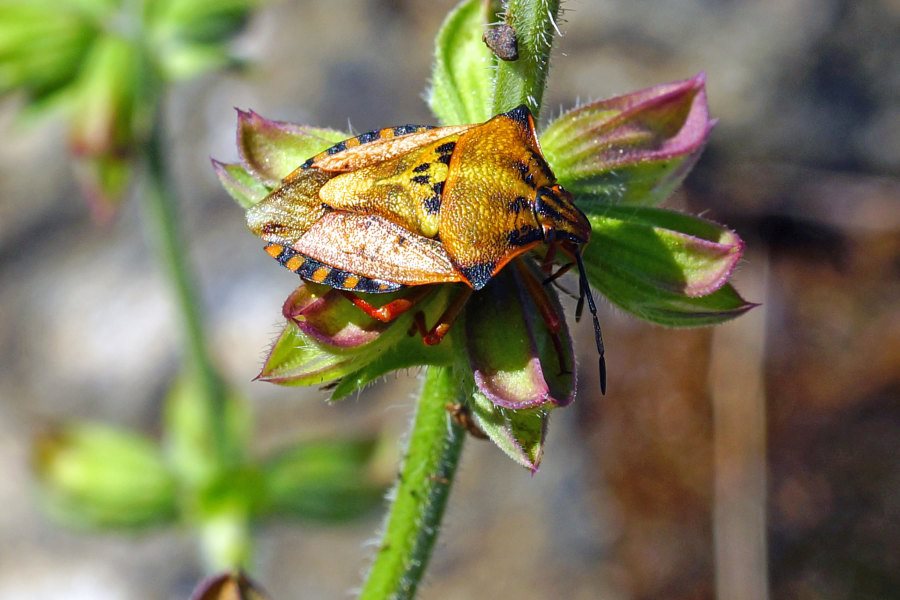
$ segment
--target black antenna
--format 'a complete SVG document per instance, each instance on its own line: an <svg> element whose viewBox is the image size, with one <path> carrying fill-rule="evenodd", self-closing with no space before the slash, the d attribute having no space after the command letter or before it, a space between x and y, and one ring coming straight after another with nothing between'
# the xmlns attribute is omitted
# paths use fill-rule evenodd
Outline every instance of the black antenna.
<svg viewBox="0 0 900 600"><path fill-rule="evenodd" d="M593 322L596 345L599 356L599 372L601 393L605 396L606 388L606 368L604 347L601 330L595 303L590 290L590 286L586 276L585 266L579 249L574 254L577 262L579 273L579 302L576 311L576 318L580 317L585 297L591 314Z"/></svg>

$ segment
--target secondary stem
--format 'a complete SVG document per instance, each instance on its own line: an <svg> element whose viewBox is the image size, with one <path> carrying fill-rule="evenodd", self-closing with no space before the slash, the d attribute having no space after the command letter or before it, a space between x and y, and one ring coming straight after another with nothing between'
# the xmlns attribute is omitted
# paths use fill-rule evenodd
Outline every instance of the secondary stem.
<svg viewBox="0 0 900 600"><path fill-rule="evenodd" d="M183 335L187 350L186 360L194 375L199 378L203 397L216 448L224 453L226 446L223 418L223 408L224 396L222 383L208 353L198 297L194 286L195 276L190 273L187 261L187 251L179 230L175 196L171 188L163 151L162 116L156 119L149 142L144 146L146 162L148 169L148 188L144 194L146 211L151 223L148 229L156 244L158 253L166 271L182 323Z"/></svg>
<svg viewBox="0 0 900 600"><path fill-rule="evenodd" d="M443 367L428 367L401 473L392 494L393 500L380 547L360 595L361 600L397 600L413 598L431 553L432 548L439 531L442 517L461 451L465 431L448 417L446 403L458 398L458 386L451 369Z"/></svg>

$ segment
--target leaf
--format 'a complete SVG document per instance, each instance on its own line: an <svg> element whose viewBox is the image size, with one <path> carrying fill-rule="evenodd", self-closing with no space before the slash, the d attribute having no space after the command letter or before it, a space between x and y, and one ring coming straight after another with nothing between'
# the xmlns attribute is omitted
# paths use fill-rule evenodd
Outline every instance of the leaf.
<svg viewBox="0 0 900 600"><path fill-rule="evenodd" d="M212 159L212 165L222 185L232 198L243 208L249 209L267 196L271 190L257 179L240 164L228 164Z"/></svg>
<svg viewBox="0 0 900 600"><path fill-rule="evenodd" d="M540 408L513 410L498 406L474 388L470 397L470 407L477 424L492 441L506 454L517 463L534 472L538 470L542 456L549 414L547 410Z"/></svg>
<svg viewBox="0 0 900 600"><path fill-rule="evenodd" d="M35 445L36 467L41 485L41 492L51 514L70 524L95 527L143 527L173 520L176 513L176 483L158 447L147 438L99 424L79 423L40 438Z"/></svg>
<svg viewBox="0 0 900 600"><path fill-rule="evenodd" d="M584 250L585 266L590 283L613 302L626 310L650 321L669 326L691 326L715 324L739 316L754 306L743 299L726 283L741 256L744 244L735 233L710 221L670 211L645 207L607 207L603 212L588 216L594 229L591 240Z"/></svg>
<svg viewBox="0 0 900 600"><path fill-rule="evenodd" d="M263 514L273 517L285 515L307 519L334 521L345 520L380 505L385 486L377 484L369 474L369 468L376 446L373 439L353 441L328 441L299 443L266 461L262 468L264 493L262 510Z"/></svg>
<svg viewBox="0 0 900 600"><path fill-rule="evenodd" d="M484 122L491 116L492 70L495 59L481 39L485 23L480 0L463 0L446 18L436 38L435 58L428 100L432 111L444 125L453 125Z"/></svg>
<svg viewBox="0 0 900 600"><path fill-rule="evenodd" d="M303 282L285 301L282 311L285 318L296 325L301 331L312 339L333 348L351 350L374 342L391 324L374 319L348 301L339 291L327 286ZM376 306L389 302L410 293L408 289L398 293L379 295L368 299Z"/></svg>
<svg viewBox="0 0 900 600"><path fill-rule="evenodd" d="M348 134L329 129L308 127L286 122L269 120L252 111L238 110L237 144L241 159L246 169L263 183L273 187L309 158L338 142L350 137Z"/></svg>
<svg viewBox="0 0 900 600"><path fill-rule="evenodd" d="M709 119L705 88L705 77L701 74L691 79L657 86L626 95L581 106L565 113L548 125L541 137L541 144L546 158L564 187L585 200L584 209L589 209L589 201L603 204L656 205L663 201L681 182L701 153L714 122Z"/></svg>

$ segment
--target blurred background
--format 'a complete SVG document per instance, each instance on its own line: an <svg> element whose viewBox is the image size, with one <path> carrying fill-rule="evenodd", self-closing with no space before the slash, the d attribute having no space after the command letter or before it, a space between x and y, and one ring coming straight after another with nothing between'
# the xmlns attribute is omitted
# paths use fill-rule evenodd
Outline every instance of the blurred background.
<svg viewBox="0 0 900 600"><path fill-rule="evenodd" d="M706 330L664 330L639 321L605 304L601 309L610 375L608 395L599 398L592 361L584 359L583 388L574 406L554 413L542 468L534 477L485 441L469 440L421 598L621 599L660 598L900 598L900 97L900 1L881 0L568 0L545 100L544 120L576 101L618 94L706 71L712 114L720 119L701 162L669 204L733 226L748 244L735 284L745 297L762 305L729 325ZM76 188L59 120L21 126L15 97L0 103L0 489L0 598L184 599L203 572L192 536L176 527L134 535L80 533L56 526L37 508L29 465L31 439L55 422L88 417L157 435L164 386L177 370L180 343L169 295L141 232L142 211L130 200L109 226L95 226ZM266 256L214 176L208 157L234 161L235 107L254 109L265 117L357 131L404 123L433 123L422 97L429 73L433 38L452 0L278 1L261 6L236 44L251 68L241 73L211 75L177 86L167 98L168 156L176 169L182 225L190 238L190 260L197 269L215 357L229 381L250 399L255 419L254 449L261 453L290 440L378 432L399 441L412 413L419 374L399 375L337 405L326 405L324 392L250 382L279 324L281 303L297 283ZM335 526L281 521L258 530L255 575L274 598L345 598L359 583L381 516L377 510L361 520ZM583 356L593 355L590 326L575 327ZM397 455L384 458L389 473Z"/></svg>

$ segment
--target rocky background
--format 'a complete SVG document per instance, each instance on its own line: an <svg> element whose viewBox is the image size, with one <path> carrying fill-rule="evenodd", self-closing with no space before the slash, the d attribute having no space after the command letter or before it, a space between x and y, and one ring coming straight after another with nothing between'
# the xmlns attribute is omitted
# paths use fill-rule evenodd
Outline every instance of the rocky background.
<svg viewBox="0 0 900 600"><path fill-rule="evenodd" d="M602 310L610 373L609 394L599 399L589 359L577 404L554 415L543 467L534 478L485 442L469 441L422 599L900 598L900 401L900 2L891 0L569 0L551 74L545 117L576 100L611 95L707 71L712 112L719 120L706 155L672 203L734 226L749 245L736 282L743 295L763 305L730 325L713 330L667 331L636 321L607 305ZM90 417L156 434L163 387L178 365L178 337L168 296L141 232L139 206L129 201L116 222L101 230L91 223L72 178L60 123L21 127L13 99L0 106L0 502L0 598L184 599L202 573L192 538L178 528L141 536L89 535L58 528L37 509L28 467L30 439L55 421ZM452 1L392 0L282 1L263 6L238 43L250 71L202 79L176 89L169 100L170 156L177 168L183 215L221 369L253 403L260 452L294 439L379 431L399 440L413 410L416 373L394 378L334 407L315 389L282 389L251 381L278 322L281 302L296 282L271 262L245 230L241 211L217 185L207 158L234 159L235 105L274 118L360 131L398 123L432 121L421 98L429 72L433 36ZM256 576L275 598L345 598L358 583L380 514L337 527L280 522L259 530ZM591 354L591 329L582 323L580 349Z"/></svg>

